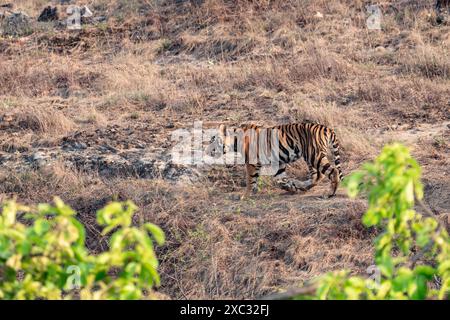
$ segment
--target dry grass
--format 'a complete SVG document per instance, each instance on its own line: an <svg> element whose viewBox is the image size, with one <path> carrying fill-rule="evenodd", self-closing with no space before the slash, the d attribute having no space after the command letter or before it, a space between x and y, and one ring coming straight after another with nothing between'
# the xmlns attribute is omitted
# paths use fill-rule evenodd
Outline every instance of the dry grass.
<svg viewBox="0 0 450 320"><path fill-rule="evenodd" d="M442 49L438 49L428 45L423 45L415 48L409 52L403 57L400 60L400 66L407 72L415 73L428 78L437 78L450 79L450 60L448 57L448 48Z"/></svg>
<svg viewBox="0 0 450 320"><path fill-rule="evenodd" d="M13 61L5 60L0 61L0 67L2 70L0 77L0 95L9 96L29 97L58 96L66 97L72 92L83 92L84 95L89 94L96 89L95 85L98 78L99 74L92 70L92 66L87 66L79 61L75 61L69 57L64 57L56 55L48 55L41 52L24 54Z"/></svg>
<svg viewBox="0 0 450 320"><path fill-rule="evenodd" d="M163 283L162 290L174 298L241 298L258 296L295 283L299 284L330 269L349 267L363 273L365 266L370 263L371 253L369 249L372 232L365 229L359 220L364 208L364 200L353 203L344 198L326 204L316 199L305 204L297 203L293 197L281 198L276 193L259 195L260 206L253 201L241 202L217 196L217 191L210 193L208 189L200 187L177 187L160 180L148 181L137 180L117 181L105 181L94 176L85 175L59 164L44 170L25 172L19 175L10 174L0 177L1 185L0 194L3 199L12 194L18 194L21 201L34 202L49 198L56 193L76 209L88 228L88 245L92 251L102 250L107 243L99 234L92 212L102 206L110 199L131 199L141 207L136 217L137 224L142 219L158 223L165 231L169 241L160 252ZM321 214L323 206L327 207L327 214Z"/></svg>
<svg viewBox="0 0 450 320"><path fill-rule="evenodd" d="M15 114L17 126L21 129L26 130L32 130L38 134L59 135L66 134L74 129L74 123L59 111L51 108L43 108L40 106L31 106L14 111L18 112Z"/></svg>
<svg viewBox="0 0 450 320"><path fill-rule="evenodd" d="M335 129L342 146L343 170L347 174L375 155L386 141L400 140L410 145L424 168L427 200L435 211L448 210L448 145L442 142L449 136L447 125L450 115L450 25L437 22L430 1L406 1L400 11L398 1L383 1L382 31L371 31L366 28L366 1L305 1L275 0L228 1L218 0L193 1L93 0L78 3L89 5L95 14L109 16L106 23L86 26L80 33L54 29L51 24L35 24L35 34L23 39L0 39L0 145L0 199L15 196L23 202L49 201L54 195L59 195L77 210L88 231L88 247L94 251L104 250L108 240L99 235L93 212L112 199L132 199L141 208L135 222L145 219L161 225L167 234L167 245L159 249L163 285L161 291L175 298L251 298L307 281L323 272L344 268L362 274L373 261L371 244L376 232L362 227L360 217L365 208L364 201L347 199L343 189L334 200L317 200L328 188L326 182L307 194L287 195L275 188L268 179L263 179L261 194L247 201L235 201L244 184L241 167L211 168L197 183L189 184L158 179L143 179L104 176L95 170L77 170L66 161L69 156L83 159L89 155L95 159L119 154L125 158L137 150L127 146L142 140L144 152L171 147L170 134L173 129L191 128L193 121L272 124L306 120L323 123ZM18 166L36 152L52 152L58 160L51 164L34 169ZM47 1L17 0L14 5L35 18ZM86 143L85 149L64 149L68 137ZM292 174L305 175L305 165L300 163L289 168ZM6 167L11 161L19 167Z"/></svg>

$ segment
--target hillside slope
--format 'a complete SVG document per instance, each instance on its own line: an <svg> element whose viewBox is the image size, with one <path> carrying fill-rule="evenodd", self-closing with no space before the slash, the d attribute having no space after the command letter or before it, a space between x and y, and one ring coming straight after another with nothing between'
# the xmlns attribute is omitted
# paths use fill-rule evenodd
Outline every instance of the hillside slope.
<svg viewBox="0 0 450 320"><path fill-rule="evenodd" d="M22 202L50 201L55 194L77 209L88 230L88 246L95 252L107 247L107 240L100 235L92 213L112 199L132 199L141 208L135 222L144 219L158 224L165 230L168 241L158 252L161 263L162 287L158 290L172 298L253 298L305 282L324 272L345 268L362 275L373 262L372 242L377 231L364 228L360 220L366 206L364 200L350 200L341 188L335 198L325 200L318 198L329 188L325 181L309 193L291 195L277 189L264 177L260 194L246 200L238 200L244 185L243 167L179 167L170 162L170 152L175 144L170 135L177 129L192 130L194 121L202 121L207 129L224 122L234 126L244 123L276 124L297 121L316 121L334 128L341 142L343 170L347 174L375 156L385 143L398 140L408 145L423 168L426 202L437 215L450 213L450 54L450 26L447 13L435 14L432 1L385 1L381 7L381 30L370 30L367 25L369 1L222 0L186 1L103 0L71 1L79 6L87 4L95 16L84 21L80 31L69 31L64 24L67 6L57 4L60 14L59 21L35 22L47 1L18 0L13 10L26 12L30 18L30 31L20 37L0 36L0 199L15 196ZM304 162L289 168L291 175L306 176Z"/></svg>

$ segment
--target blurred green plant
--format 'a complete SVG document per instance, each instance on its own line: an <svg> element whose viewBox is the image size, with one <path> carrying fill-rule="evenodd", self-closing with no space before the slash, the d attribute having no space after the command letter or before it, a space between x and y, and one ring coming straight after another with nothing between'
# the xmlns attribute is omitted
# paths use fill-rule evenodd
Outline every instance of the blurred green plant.
<svg viewBox="0 0 450 320"><path fill-rule="evenodd" d="M160 245L164 244L164 234L160 228L153 224L147 223L139 227L132 227L132 218L137 207L131 202L113 202L97 212L97 221L103 228L103 236L111 232L109 250L96 255L90 254L85 246L85 228L75 217L76 213L59 199L55 197L54 205L40 204L35 208L21 205L12 200L4 202L0 219L0 299L139 299L152 297L152 288L160 283L160 279L157 270L158 264L153 245L153 241Z"/></svg>
<svg viewBox="0 0 450 320"><path fill-rule="evenodd" d="M300 294L295 296L296 299L447 299L450 286L450 244L447 230L429 213L425 216L416 212L414 208L416 200L422 206L423 188L420 181L421 169L417 162L412 158L407 148L399 144L386 145L374 162L364 164L361 170L352 174L344 180L349 196L353 198L363 193L368 197L368 209L361 219L366 227L377 227L382 231L375 241L375 259L376 267L379 272L379 279L350 276L349 272L344 270L330 273L318 278L313 284L317 288L314 295ZM420 260L423 264L417 265Z"/></svg>

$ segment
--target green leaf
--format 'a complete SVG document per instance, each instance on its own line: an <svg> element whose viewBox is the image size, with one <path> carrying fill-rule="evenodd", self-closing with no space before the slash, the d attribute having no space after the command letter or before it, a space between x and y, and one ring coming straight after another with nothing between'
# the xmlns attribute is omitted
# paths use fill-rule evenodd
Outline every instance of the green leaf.
<svg viewBox="0 0 450 320"><path fill-rule="evenodd" d="M38 236L41 236L47 232L50 228L50 222L44 219L39 219L35 221L34 226L34 230Z"/></svg>
<svg viewBox="0 0 450 320"><path fill-rule="evenodd" d="M164 233L161 228L160 228L154 224L150 223L146 223L145 226L148 231L152 233L153 236L158 244L159 245L163 245L165 241L165 237Z"/></svg>
<svg viewBox="0 0 450 320"><path fill-rule="evenodd" d="M379 213L374 210L368 210L363 216L362 220L363 220L364 225L368 226L368 227L377 225L380 223L381 219L381 217Z"/></svg>

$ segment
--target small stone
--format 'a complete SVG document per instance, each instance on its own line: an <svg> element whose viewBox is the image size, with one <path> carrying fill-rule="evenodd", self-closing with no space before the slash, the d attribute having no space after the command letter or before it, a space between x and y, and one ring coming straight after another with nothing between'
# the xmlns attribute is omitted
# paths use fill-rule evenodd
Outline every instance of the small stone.
<svg viewBox="0 0 450 320"><path fill-rule="evenodd" d="M99 23L104 22L108 19L107 18L106 16L99 16L92 18L93 23Z"/></svg>
<svg viewBox="0 0 450 320"><path fill-rule="evenodd" d="M5 122L12 122L14 119L13 115L9 114L5 114L2 118L2 121Z"/></svg>
<svg viewBox="0 0 450 320"><path fill-rule="evenodd" d="M239 201L241 199L241 195L237 194L233 194L231 195L230 196L230 200Z"/></svg>
<svg viewBox="0 0 450 320"><path fill-rule="evenodd" d="M43 10L38 18L39 23L40 22L55 21L59 19L59 17L57 7L55 7L47 6L47 7L43 9Z"/></svg>
<svg viewBox="0 0 450 320"><path fill-rule="evenodd" d="M258 213L254 211L243 211L242 214L249 217L257 217L258 215Z"/></svg>
<svg viewBox="0 0 450 320"><path fill-rule="evenodd" d="M80 149L87 149L87 144L82 142L76 142L75 144L75 148Z"/></svg>
<svg viewBox="0 0 450 320"><path fill-rule="evenodd" d="M40 152L37 152L32 155L32 159L33 161L37 161L45 159L45 155L44 154Z"/></svg>
<svg viewBox="0 0 450 320"><path fill-rule="evenodd" d="M2 22L0 26L0 33L5 36L19 37L28 35L32 33L32 30L29 16L21 12L17 12L5 17Z"/></svg>
<svg viewBox="0 0 450 320"><path fill-rule="evenodd" d="M315 15L314 16L314 17L319 19L323 18L323 14L321 12L317 11Z"/></svg>

